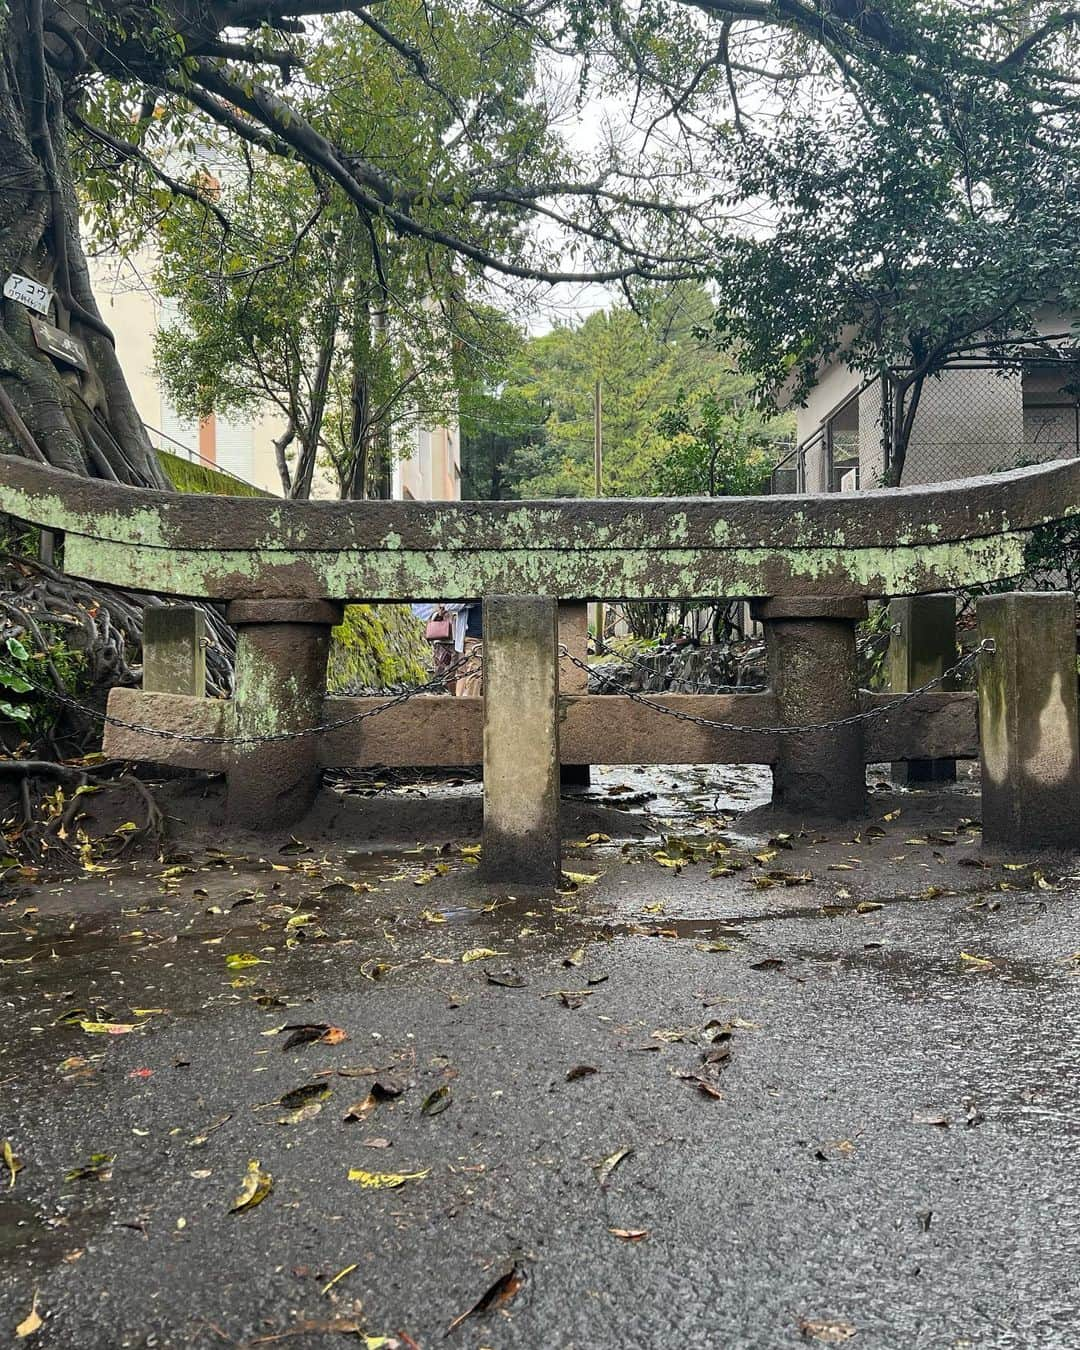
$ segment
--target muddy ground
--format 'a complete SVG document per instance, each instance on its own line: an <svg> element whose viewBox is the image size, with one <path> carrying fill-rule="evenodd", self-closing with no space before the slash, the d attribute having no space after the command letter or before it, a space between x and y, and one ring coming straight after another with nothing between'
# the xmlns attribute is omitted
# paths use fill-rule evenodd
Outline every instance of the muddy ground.
<svg viewBox="0 0 1080 1350"><path fill-rule="evenodd" d="M476 785L382 786L329 795L294 838L226 838L218 788L170 783L159 790L175 820L164 858L142 857L65 883L15 879L0 902L0 1136L12 1154L0 1167L0 1340L43 1347L371 1346L605 1350L609 1347L1080 1347L1076 1075L1080 1061L1080 878L1069 859L984 857L972 789L897 794L882 783L861 826L809 830L760 810L769 788L761 770L704 770L601 770L590 792L565 803L567 889L535 895L478 883L479 799ZM92 831L123 830L125 807L94 799Z"/></svg>

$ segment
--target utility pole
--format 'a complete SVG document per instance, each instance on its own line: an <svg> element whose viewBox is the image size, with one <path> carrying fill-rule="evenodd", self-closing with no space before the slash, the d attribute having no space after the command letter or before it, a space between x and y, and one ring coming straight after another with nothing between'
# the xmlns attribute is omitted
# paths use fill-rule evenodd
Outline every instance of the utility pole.
<svg viewBox="0 0 1080 1350"><path fill-rule="evenodd" d="M599 499L603 494L603 449L602 426L602 389L600 377L596 376L594 383L594 496ZM595 603L594 621L598 647L604 644L604 606L602 600Z"/></svg>

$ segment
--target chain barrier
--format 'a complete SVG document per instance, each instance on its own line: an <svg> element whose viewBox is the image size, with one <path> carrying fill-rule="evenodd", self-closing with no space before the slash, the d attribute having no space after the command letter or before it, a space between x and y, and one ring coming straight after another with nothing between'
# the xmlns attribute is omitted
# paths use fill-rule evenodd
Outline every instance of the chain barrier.
<svg viewBox="0 0 1080 1350"><path fill-rule="evenodd" d="M123 730L177 742L222 746L278 743L320 735L360 723L403 704L419 695L446 690L447 683L483 661L481 655L475 652L441 676L391 696L377 706L343 718L292 731L246 736L199 735L167 730L119 718L34 681L23 670L0 658L0 669L26 683L31 689L57 704ZM564 644L559 644L560 655L582 671L632 701L657 713L709 729L733 733L772 735L793 735L826 732L885 716L965 670L983 653L995 651L993 640L985 640L946 671L887 704L825 722L797 725L751 726L710 719L667 706L629 688L572 654ZM744 686L736 692L748 693Z"/></svg>
<svg viewBox="0 0 1080 1350"><path fill-rule="evenodd" d="M482 657L475 653L456 664L447 672L422 685L409 688L389 697L376 707L367 709L348 717L293 731L246 736L226 736L191 734L161 729L145 724L130 722L94 708L56 690L34 682L22 669L12 666L0 656L0 670L24 681L30 688L60 705L96 719L104 724L170 741L221 746L277 743L319 735L357 724L402 704L416 696L445 689L448 682L456 679L476 663L482 665Z"/></svg>
<svg viewBox="0 0 1080 1350"><path fill-rule="evenodd" d="M718 721L693 714L662 704L622 685L617 681L573 655L560 643L560 653L574 665L592 675L632 701L661 714L710 729L734 733L773 735L797 735L830 731L887 715L966 669L984 652L993 652L996 646L992 640L985 640L954 665L918 688L906 692L892 702L829 721L800 725L750 726Z"/></svg>

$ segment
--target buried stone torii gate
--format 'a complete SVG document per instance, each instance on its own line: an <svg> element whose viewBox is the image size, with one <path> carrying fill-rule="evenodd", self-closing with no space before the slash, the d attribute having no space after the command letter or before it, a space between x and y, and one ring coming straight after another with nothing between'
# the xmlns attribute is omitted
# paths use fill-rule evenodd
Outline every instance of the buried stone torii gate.
<svg viewBox="0 0 1080 1350"><path fill-rule="evenodd" d="M238 633L234 698L223 702L168 674L167 643L187 643L186 668L197 670L197 629L168 623L172 611L148 611L143 690L113 689L104 748L116 757L226 773L228 813L240 828L288 828L311 806L324 767L484 764L484 870L491 879L549 881L559 870L559 763L767 763L773 768L775 801L803 816L855 817L865 809L865 763L981 757L984 833L990 844L1080 846L1075 617L1073 595L1007 593L980 599L979 692L921 692L889 712L894 696L857 689L854 628L871 598L930 595L1018 575L1030 532L1080 511L1080 460L929 487L814 497L513 502L305 502L167 494L77 478L21 459L0 456L0 512L63 534L65 571L117 587L222 603ZM748 597L765 629L770 688L757 694L651 695L648 707L621 695L590 696L573 653L585 654L581 603L591 599L694 599ZM330 634L346 601L444 600L455 597L484 600L485 696L468 700L418 696L359 721L387 700L328 697L324 683Z"/></svg>

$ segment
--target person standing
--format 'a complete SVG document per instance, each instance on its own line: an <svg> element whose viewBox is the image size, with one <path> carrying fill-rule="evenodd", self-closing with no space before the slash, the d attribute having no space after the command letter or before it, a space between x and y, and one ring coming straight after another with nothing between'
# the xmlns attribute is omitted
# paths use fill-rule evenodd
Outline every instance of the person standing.
<svg viewBox="0 0 1080 1350"><path fill-rule="evenodd" d="M444 680L446 690L450 695L455 695L457 679L455 672L464 648L466 624L465 605L419 603L411 605L412 613L425 624L425 638L431 645L434 677Z"/></svg>
<svg viewBox="0 0 1080 1350"><path fill-rule="evenodd" d="M461 669L455 685L455 697L480 697L483 693L482 645L482 604L478 602L465 607L465 622L463 626Z"/></svg>

